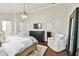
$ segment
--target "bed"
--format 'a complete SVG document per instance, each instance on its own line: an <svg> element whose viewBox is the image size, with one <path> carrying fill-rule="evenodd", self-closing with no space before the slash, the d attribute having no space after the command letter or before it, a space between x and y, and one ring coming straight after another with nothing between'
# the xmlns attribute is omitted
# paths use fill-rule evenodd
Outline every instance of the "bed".
<svg viewBox="0 0 79 59"><path fill-rule="evenodd" d="M0 56L26 56L36 49L37 49L37 45L38 41L33 37L29 36L30 37L25 37L13 36L9 36L11 37L7 37L5 41L6 42L2 44L0 48ZM16 50L17 50L17 51L16 52Z"/></svg>
<svg viewBox="0 0 79 59"><path fill-rule="evenodd" d="M30 46L27 48L26 48L21 52L16 54L15 56L27 56L32 52L37 49L37 44L35 42L34 44Z"/></svg>

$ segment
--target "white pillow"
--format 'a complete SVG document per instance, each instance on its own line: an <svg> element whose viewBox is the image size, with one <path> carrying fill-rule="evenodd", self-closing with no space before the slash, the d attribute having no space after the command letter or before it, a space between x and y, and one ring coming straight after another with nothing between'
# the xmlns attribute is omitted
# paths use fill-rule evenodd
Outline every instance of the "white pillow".
<svg viewBox="0 0 79 59"><path fill-rule="evenodd" d="M5 44L6 43L10 41L10 40L18 38L15 36L6 36Z"/></svg>
<svg viewBox="0 0 79 59"><path fill-rule="evenodd" d="M17 54L15 53L17 53L26 45L23 44L18 40L13 39L8 42L3 44L2 43L2 47L6 52L9 56L13 56Z"/></svg>
<svg viewBox="0 0 79 59"><path fill-rule="evenodd" d="M16 36L9 36L11 37L6 37L5 43L6 41L6 43L13 40L17 40L21 41L24 45L27 45L29 41L32 41L31 38L27 38Z"/></svg>

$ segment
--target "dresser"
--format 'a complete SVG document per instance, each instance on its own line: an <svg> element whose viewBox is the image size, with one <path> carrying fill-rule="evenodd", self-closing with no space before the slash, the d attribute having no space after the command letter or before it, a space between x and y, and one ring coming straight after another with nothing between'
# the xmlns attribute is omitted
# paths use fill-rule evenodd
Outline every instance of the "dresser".
<svg viewBox="0 0 79 59"><path fill-rule="evenodd" d="M32 36L38 40L38 42L42 42L45 41L45 31L40 30L42 31L38 30L39 31L31 30L30 30L29 32L29 36Z"/></svg>

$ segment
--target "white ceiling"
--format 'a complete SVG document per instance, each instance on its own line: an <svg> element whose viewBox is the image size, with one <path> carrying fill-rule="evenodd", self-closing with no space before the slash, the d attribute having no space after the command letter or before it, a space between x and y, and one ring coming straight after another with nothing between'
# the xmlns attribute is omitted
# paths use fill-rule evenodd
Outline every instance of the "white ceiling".
<svg viewBox="0 0 79 59"><path fill-rule="evenodd" d="M24 5L23 7L24 4L22 3L0 3L0 13L19 13L23 11L23 10ZM25 3L26 7L25 6L26 9L27 12L33 10L34 10L45 7L49 5L53 5L49 3L29 3L27 4L26 2L26 5Z"/></svg>

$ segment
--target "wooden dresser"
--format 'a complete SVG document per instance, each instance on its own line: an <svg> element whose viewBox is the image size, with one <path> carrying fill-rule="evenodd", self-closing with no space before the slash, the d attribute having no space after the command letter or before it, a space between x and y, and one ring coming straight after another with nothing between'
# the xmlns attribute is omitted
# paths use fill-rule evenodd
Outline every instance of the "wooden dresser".
<svg viewBox="0 0 79 59"><path fill-rule="evenodd" d="M45 41L45 31L29 31L29 36L32 36L38 40L38 42L42 42Z"/></svg>

